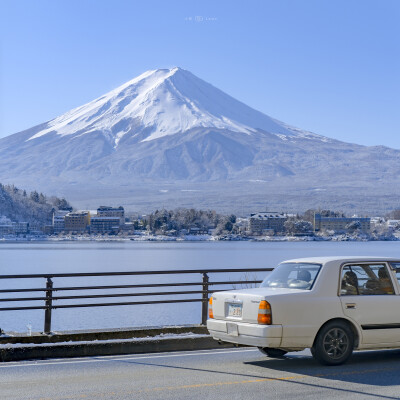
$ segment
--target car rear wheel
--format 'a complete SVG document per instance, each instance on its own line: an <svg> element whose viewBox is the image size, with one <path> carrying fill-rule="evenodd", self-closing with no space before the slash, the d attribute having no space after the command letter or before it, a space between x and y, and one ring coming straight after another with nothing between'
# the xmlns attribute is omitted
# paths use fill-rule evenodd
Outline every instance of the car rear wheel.
<svg viewBox="0 0 400 400"><path fill-rule="evenodd" d="M266 348L259 347L258 348L261 352L269 357L274 358L279 358L284 356L287 352L287 351L275 348L271 348L265 347Z"/></svg>
<svg viewBox="0 0 400 400"><path fill-rule="evenodd" d="M312 354L315 359L322 364L327 365L339 365L345 363L350 357L352 353L354 345L354 335L350 327L346 323L338 321L333 321L323 327L317 335L314 345L311 349Z"/></svg>

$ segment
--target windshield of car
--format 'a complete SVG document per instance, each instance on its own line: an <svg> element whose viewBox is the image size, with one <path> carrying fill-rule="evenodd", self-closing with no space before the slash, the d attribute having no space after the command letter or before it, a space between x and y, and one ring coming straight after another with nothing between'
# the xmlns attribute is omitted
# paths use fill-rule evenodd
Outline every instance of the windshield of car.
<svg viewBox="0 0 400 400"><path fill-rule="evenodd" d="M321 267L319 264L303 263L282 263L277 266L264 280L259 287L279 288L300 289L311 289Z"/></svg>

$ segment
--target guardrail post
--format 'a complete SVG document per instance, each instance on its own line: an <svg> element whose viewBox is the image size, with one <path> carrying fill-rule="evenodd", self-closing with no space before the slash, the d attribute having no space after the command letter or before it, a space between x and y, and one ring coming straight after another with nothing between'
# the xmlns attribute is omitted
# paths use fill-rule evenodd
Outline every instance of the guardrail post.
<svg viewBox="0 0 400 400"><path fill-rule="evenodd" d="M205 325L208 318L208 299L209 279L207 273L203 273L203 281L202 288L203 292L202 297L202 324Z"/></svg>
<svg viewBox="0 0 400 400"><path fill-rule="evenodd" d="M46 299L45 303L46 307L45 312L44 329L44 333L46 334L50 334L51 332L51 327L52 307L52 295L53 283L51 279L52 278L47 278L46 287Z"/></svg>

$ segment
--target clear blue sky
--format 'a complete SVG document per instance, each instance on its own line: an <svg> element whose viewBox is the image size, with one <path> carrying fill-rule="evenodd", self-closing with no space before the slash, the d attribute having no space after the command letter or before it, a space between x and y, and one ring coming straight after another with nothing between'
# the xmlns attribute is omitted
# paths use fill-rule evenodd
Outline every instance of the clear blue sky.
<svg viewBox="0 0 400 400"><path fill-rule="evenodd" d="M157 1L89 0L0 0L0 138L46 121L95 98L149 69L180 66L249 105L273 117L295 126L337 139L368 145L382 144L400 149L400 0L246 0Z"/></svg>

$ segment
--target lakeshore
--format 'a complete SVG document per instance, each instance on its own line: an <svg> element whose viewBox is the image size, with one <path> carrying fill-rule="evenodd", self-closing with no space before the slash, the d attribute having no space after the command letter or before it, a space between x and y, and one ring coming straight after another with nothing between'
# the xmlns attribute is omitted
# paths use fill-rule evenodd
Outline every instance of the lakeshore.
<svg viewBox="0 0 400 400"><path fill-rule="evenodd" d="M77 234L73 235L69 234L65 235L26 235L22 236L18 235L9 235L0 237L0 242L33 242L37 241L50 242L73 242L77 241L82 242L127 242L131 241L138 242L204 242L227 241L273 242L297 242L330 241L334 242L349 241L357 242L382 241L400 241L400 234L389 237L379 238L371 235L363 234L340 234L327 236L323 235L302 235L294 236L286 235L262 236L228 235L213 235L207 234L174 236L151 234L139 232L135 234L122 236L116 235L91 235L85 234L81 235Z"/></svg>

